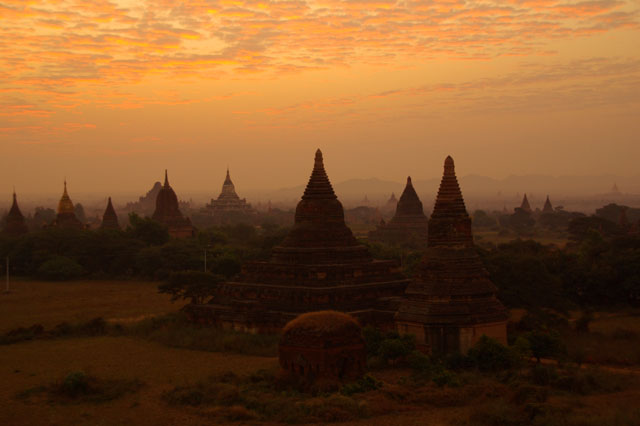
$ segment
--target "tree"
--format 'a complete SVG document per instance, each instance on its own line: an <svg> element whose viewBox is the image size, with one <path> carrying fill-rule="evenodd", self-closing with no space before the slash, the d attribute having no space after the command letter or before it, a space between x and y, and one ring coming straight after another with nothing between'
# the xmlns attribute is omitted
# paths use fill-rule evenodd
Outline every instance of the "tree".
<svg viewBox="0 0 640 426"><path fill-rule="evenodd" d="M542 331L531 331L533 332L526 333L524 337L528 340L530 349L532 354L536 359L539 364L541 358L554 358L566 353L566 349L563 344L558 333L554 331L550 331L546 332Z"/></svg>
<svg viewBox="0 0 640 426"><path fill-rule="evenodd" d="M142 218L134 212L129 214L129 220L130 224L127 228L127 232L131 237L145 242L151 245L161 245L169 241L169 235L167 227L147 217Z"/></svg>
<svg viewBox="0 0 640 426"><path fill-rule="evenodd" d="M173 272L166 283L162 284L158 287L160 293L171 294L174 301L180 299L189 299L192 304L203 304L210 298L214 296L218 284L223 280L222 277L207 272L193 271Z"/></svg>
<svg viewBox="0 0 640 426"><path fill-rule="evenodd" d="M76 279L83 275L85 271L75 260L61 256L52 258L45 262L38 268L37 274L41 279L58 281L65 280Z"/></svg>

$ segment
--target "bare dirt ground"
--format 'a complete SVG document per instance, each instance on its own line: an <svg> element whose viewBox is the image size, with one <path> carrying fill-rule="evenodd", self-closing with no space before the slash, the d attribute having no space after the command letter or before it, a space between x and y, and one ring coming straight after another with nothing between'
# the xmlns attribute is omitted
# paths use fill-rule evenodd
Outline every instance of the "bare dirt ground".
<svg viewBox="0 0 640 426"><path fill-rule="evenodd" d="M0 346L0 425L193 425L220 424L220 418L207 417L205 410L167 404L162 398L163 393L177 386L190 385L213 374L231 371L239 375L248 374L257 370L277 368L277 358L261 357L173 348L137 337L113 336L100 336L34 340ZM41 324L47 329L63 321L75 323L99 317L112 321L129 322L178 310L182 304L170 302L169 297L157 293L157 283L131 282L85 281L56 283L29 281L14 282L14 293L0 295L0 334L14 328ZM141 381L144 385L135 392L105 403L50 402L44 393L24 399L16 398L19 393L52 383L77 370L104 379ZM451 405L434 403L405 405L400 413L382 414L396 407L376 407L376 403L389 404L388 399L372 399L368 404L381 415L340 424L358 425L468 425L467 420L477 407L473 405ZM614 393L584 396L553 396L552 404L579 411L586 418L606 412L623 412L637 406L640 390L635 387ZM636 312L597 315L591 327L600 331L614 330L622 326L635 330L640 321ZM391 384L408 372L391 370L374 372L375 377ZM445 388L440 395L443 401L456 400L458 390ZM487 395L487 402L501 395Z"/></svg>

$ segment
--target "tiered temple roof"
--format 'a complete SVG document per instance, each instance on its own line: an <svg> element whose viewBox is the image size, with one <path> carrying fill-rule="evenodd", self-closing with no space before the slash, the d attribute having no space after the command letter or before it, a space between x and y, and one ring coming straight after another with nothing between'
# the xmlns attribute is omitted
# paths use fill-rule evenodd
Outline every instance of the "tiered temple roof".
<svg viewBox="0 0 640 426"><path fill-rule="evenodd" d="M542 213L553 213L554 211L548 195L547 195L545 203L543 208Z"/></svg>
<svg viewBox="0 0 640 426"><path fill-rule="evenodd" d="M120 229L120 227L117 215L114 209L112 204L111 197L109 197L107 206L103 216L103 220L101 226L102 229Z"/></svg>
<svg viewBox="0 0 640 426"><path fill-rule="evenodd" d="M246 202L246 199L240 199L236 192L235 187L230 177L229 169L227 169L226 177L223 184L221 193L216 200L212 199L210 204L206 205L206 210L214 215L221 216L222 221L226 221L226 219L231 219L231 217L223 217L229 214L250 214L255 212L251 206L251 205Z"/></svg>
<svg viewBox="0 0 640 426"><path fill-rule="evenodd" d="M56 219L54 221L53 226L63 228L81 229L85 227L77 218L75 214L74 206L67 192L67 183L65 179L63 194L59 202L58 206Z"/></svg>
<svg viewBox="0 0 640 426"><path fill-rule="evenodd" d="M410 244L423 245L427 240L428 220L424 213L422 204L412 184L411 177L408 176L406 186L397 204L396 211L394 217L387 223L382 222L377 229L369 233L369 239L376 241L381 241L393 244Z"/></svg>
<svg viewBox="0 0 640 426"><path fill-rule="evenodd" d="M322 153L318 150L315 157L314 168L301 200L296 209L294 227L281 245L273 249L270 262L247 262L234 280L220 285L218 293L209 305L192 305L186 310L194 319L237 329L268 331L279 331L282 326L301 313L322 310L336 310L352 314L365 322L388 327L393 327L393 314L408 282L402 275L397 262L373 260L366 247L358 243L351 231L345 224L343 207L334 192L324 168Z"/></svg>
<svg viewBox="0 0 640 426"><path fill-rule="evenodd" d="M185 238L193 236L194 232L190 219L183 216L179 209L178 199L176 194L170 185L168 179L168 174L165 169L165 181L162 188L158 193L156 200L156 208L152 218L168 227L169 233L172 237L181 238Z"/></svg>
<svg viewBox="0 0 640 426"><path fill-rule="evenodd" d="M8 235L14 236L18 236L24 234L28 232L28 228L25 222L24 216L22 214L19 208L15 191L13 193L13 202L11 207L7 215L5 227L3 232Z"/></svg>
<svg viewBox="0 0 640 426"><path fill-rule="evenodd" d="M399 331L415 334L421 347L434 352L444 352L465 351L479 338L481 333L506 341L506 310L496 297L496 290L474 247L471 224L455 174L453 158L447 157L444 167L444 173L429 224L428 244L417 276L407 288L405 298L396 316Z"/></svg>

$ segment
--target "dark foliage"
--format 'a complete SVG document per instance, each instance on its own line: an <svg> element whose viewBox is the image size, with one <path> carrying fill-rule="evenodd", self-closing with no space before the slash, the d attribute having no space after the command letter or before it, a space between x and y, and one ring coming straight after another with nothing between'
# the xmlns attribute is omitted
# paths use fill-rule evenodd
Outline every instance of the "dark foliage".
<svg viewBox="0 0 640 426"><path fill-rule="evenodd" d="M214 295L217 285L222 281L222 277L207 272L195 271L186 271L182 272L175 272L170 275L168 281L158 287L160 293L172 294L172 300L185 299L189 299L192 303L201 304L205 302Z"/></svg>

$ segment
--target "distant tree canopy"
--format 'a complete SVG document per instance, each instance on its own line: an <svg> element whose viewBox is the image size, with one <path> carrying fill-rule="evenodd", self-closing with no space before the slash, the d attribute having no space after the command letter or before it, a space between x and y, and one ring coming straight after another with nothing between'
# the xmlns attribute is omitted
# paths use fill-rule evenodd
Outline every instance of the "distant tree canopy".
<svg viewBox="0 0 640 426"><path fill-rule="evenodd" d="M258 227L239 225L210 228L200 231L194 239L170 239L166 228L150 219L132 215L128 230L82 230L46 228L16 238L0 234L0 258L10 256L12 274L53 280L78 278L101 279L141 278L164 281L174 274L189 271L205 272L205 250L207 255L206 272L228 280L239 272L242 264L249 260L268 260L273 247L281 243L289 229L272 224ZM640 305L640 237L620 232L616 224L599 217L580 217L573 219L569 228L573 240L563 248L531 241L517 240L480 250L480 255L499 291L498 296L508 307L547 308L563 311L579 306L606 306L626 304ZM419 250L394 247L376 243L367 243L374 258L399 260L406 274L411 276L418 270L423 253ZM187 298L200 297L196 277L191 275L195 287L178 295Z"/></svg>
<svg viewBox="0 0 640 426"><path fill-rule="evenodd" d="M80 230L49 227L17 237L10 237L0 233L0 258L10 257L12 274L51 280L83 278L97 279L116 278L140 278L165 281L172 273L187 271L204 271L205 249L207 253L207 271L228 279L238 273L243 261L255 259L267 259L273 246L279 244L287 233L287 229L277 226L262 230L239 225L207 229L190 239L170 239L166 227L148 218L142 218L134 214L130 216L131 224L126 231L114 230Z"/></svg>

